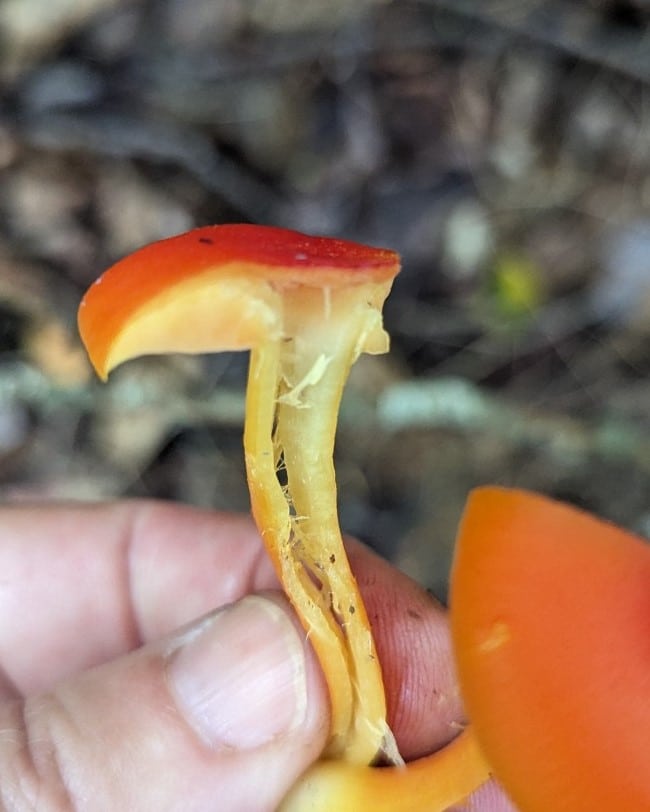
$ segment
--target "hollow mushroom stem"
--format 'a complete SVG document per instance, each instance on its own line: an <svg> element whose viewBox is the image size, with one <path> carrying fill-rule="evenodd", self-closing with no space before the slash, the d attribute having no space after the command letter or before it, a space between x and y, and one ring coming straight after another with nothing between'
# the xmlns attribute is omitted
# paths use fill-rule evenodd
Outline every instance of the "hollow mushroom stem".
<svg viewBox="0 0 650 812"><path fill-rule="evenodd" d="M379 755L393 763L402 762L385 721L386 711L381 671L363 602L346 557L338 521L333 451L340 397L351 366L377 324L377 313L367 302L378 294L371 283L344 290L305 288L284 292L284 338L252 349L248 382L244 444L253 514L285 588L324 667L330 694L332 722L328 755L367 765Z"/></svg>

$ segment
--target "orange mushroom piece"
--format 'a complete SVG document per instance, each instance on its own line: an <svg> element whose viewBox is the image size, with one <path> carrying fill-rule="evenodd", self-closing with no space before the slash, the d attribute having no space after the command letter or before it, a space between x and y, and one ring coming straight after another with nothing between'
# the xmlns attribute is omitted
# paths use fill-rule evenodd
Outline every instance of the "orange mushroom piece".
<svg viewBox="0 0 650 812"><path fill-rule="evenodd" d="M193 353L251 349L244 434L246 468L254 518L280 580L314 646L328 685L331 708L331 732L325 756L361 768L360 791L372 809L377 788L366 766L377 760L398 765L402 762L387 721L382 674L365 608L346 556L338 523L333 451L339 403L351 365L362 352L384 353L390 342L383 327L381 309L399 268L399 257L393 251L271 227L248 225L207 226L144 247L110 267L88 290L79 308L79 329L93 365L102 379L121 362L143 354L170 352ZM440 781L446 792L432 812L464 797L487 777L487 768L468 734L426 774L431 782ZM335 778L319 779L317 788L310 790L310 809L316 792L325 809L346 809ZM421 788L425 770L395 770L401 795L407 781ZM344 777L345 792L351 796L350 781Z"/></svg>
<svg viewBox="0 0 650 812"><path fill-rule="evenodd" d="M461 524L451 582L451 625L461 690L475 735L495 773L522 812L583 812L598 810L650 810L650 546L637 537L577 509L531 493L495 488L480 488L471 495Z"/></svg>

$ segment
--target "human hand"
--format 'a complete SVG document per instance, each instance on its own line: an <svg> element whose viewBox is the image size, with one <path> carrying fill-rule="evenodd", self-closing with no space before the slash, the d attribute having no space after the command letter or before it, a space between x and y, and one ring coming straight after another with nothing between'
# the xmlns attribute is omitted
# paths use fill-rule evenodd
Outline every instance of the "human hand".
<svg viewBox="0 0 650 812"><path fill-rule="evenodd" d="M246 519L149 501L97 506L4 507L0 515L0 809L15 812L23 809L158 812L261 812L274 809L300 774L318 757L328 733L328 704L325 686L316 659L286 603L252 524ZM436 749L453 736L463 715L454 677L444 610L423 590L359 544L350 543L350 555L373 625L384 670L391 726L407 761ZM484 812L507 812L514 809L492 782L473 796L464 808Z"/></svg>

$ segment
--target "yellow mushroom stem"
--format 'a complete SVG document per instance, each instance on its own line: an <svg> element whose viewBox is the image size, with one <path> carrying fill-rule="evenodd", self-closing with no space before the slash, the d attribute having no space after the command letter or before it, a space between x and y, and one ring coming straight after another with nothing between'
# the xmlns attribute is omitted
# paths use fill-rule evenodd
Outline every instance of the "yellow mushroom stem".
<svg viewBox="0 0 650 812"><path fill-rule="evenodd" d="M386 348L379 310L375 307L376 285L369 283L350 288L326 290L302 287L283 292L283 337L252 349L247 394L244 446L253 513L283 586L312 642L327 680L331 706L331 734L327 755L366 765L380 756L395 764L401 761L387 724L383 680L365 608L347 560L338 521L333 451L340 397L351 366L362 350Z"/></svg>
<svg viewBox="0 0 650 812"><path fill-rule="evenodd" d="M440 812L462 800L489 778L489 769L469 728L443 750L404 767L387 722L383 679L366 611L346 556L338 520L333 451L340 399L350 369L360 352L385 352L388 339L381 326L380 306L386 293L385 287L369 283L351 288L325 291L301 287L283 293L283 336L251 350L244 437L246 463L253 513L279 577L315 649L327 681L331 707L331 735L324 758L306 773L283 804L283 812L367 809ZM377 759L397 766L378 768L367 766Z"/></svg>
<svg viewBox="0 0 650 812"><path fill-rule="evenodd" d="M443 812L453 805L463 801L482 784L490 778L490 770L470 728L466 728L447 746L435 753L400 767L364 767L341 761L320 761L309 770L292 789L281 805L281 812L357 812L364 810L382 812Z"/></svg>

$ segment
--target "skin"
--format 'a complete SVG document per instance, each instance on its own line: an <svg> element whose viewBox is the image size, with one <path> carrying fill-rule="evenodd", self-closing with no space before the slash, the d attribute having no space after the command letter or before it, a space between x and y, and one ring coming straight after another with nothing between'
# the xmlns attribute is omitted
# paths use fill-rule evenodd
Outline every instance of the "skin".
<svg viewBox="0 0 650 812"><path fill-rule="evenodd" d="M148 768L145 755L129 753L130 720L112 716L116 693L120 707L129 691L146 690L147 673L125 682L125 655L143 646L155 652L159 640L200 615L256 592L278 589L277 581L253 525L245 518L150 502L133 502L99 506L15 506L1 509L0 530L0 729L13 735L0 737L0 803L0 810L110 809L136 797L135 808L152 808L141 785ZM367 608L384 668L389 721L407 761L436 749L449 740L464 718L453 671L445 611L426 592L357 542L348 543L349 556ZM210 809L207 799L227 812L223 803L214 800L223 753L210 753L210 763L197 767L196 749L179 745L173 736L164 740L176 771L187 776L182 803L172 797L178 788L170 785L170 796L154 799L168 809ZM298 745L311 761L319 757L329 723L323 684L314 692L314 711ZM493 782L487 783L461 808L481 812L511 812L514 808ZM117 759L126 751L130 766L111 781L105 754ZM15 759L15 738L26 724L28 758ZM70 774L83 777L61 799L53 791ZM245 764L234 780L250 785L254 771ZM43 754L48 754L47 764L55 770L43 768ZM10 785L16 794L2 796ZM115 723L95 725L108 717ZM91 737L96 747L85 746ZM258 794L269 790L253 787Z"/></svg>

